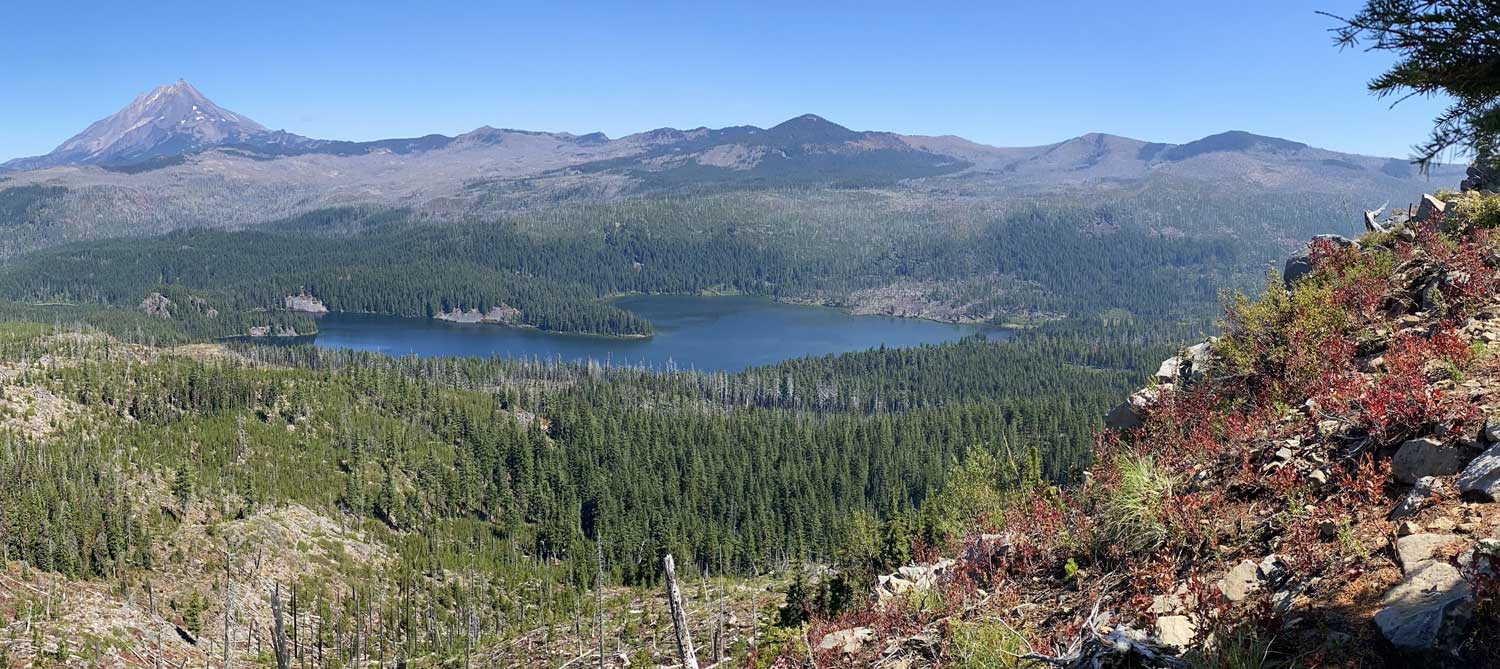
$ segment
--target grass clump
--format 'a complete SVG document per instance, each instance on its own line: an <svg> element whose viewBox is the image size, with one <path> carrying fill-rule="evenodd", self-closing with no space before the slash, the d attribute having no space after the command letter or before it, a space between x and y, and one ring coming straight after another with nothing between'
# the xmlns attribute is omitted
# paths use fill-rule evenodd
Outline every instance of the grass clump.
<svg viewBox="0 0 1500 669"><path fill-rule="evenodd" d="M1174 478L1149 455L1123 454L1117 461L1119 480L1117 485L1105 492L1099 503L1103 536L1107 543L1117 545L1131 553L1142 553L1155 549L1166 542L1170 533L1165 518L1166 503L1172 495L1175 485Z"/></svg>
<svg viewBox="0 0 1500 669"><path fill-rule="evenodd" d="M1207 644L1188 653L1186 658L1193 669L1270 669L1283 665L1273 661L1271 640L1263 637L1252 628L1246 625L1241 625L1219 636L1217 642Z"/></svg>
<svg viewBox="0 0 1500 669"><path fill-rule="evenodd" d="M952 630L951 655L954 669L1008 669L1021 666L1017 658L1026 652L1025 642L1018 633L999 621L977 620L958 624Z"/></svg>

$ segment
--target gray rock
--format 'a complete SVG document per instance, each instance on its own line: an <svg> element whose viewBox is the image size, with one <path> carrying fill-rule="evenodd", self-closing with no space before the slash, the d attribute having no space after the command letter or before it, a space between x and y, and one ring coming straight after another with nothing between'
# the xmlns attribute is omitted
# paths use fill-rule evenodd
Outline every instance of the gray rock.
<svg viewBox="0 0 1500 669"><path fill-rule="evenodd" d="M1496 191L1496 179L1491 169L1483 163L1477 161L1470 164L1466 171L1467 178L1460 183L1460 190L1465 192L1472 191Z"/></svg>
<svg viewBox="0 0 1500 669"><path fill-rule="evenodd" d="M1486 443L1492 444L1500 442L1500 421L1492 419L1486 422L1481 432L1481 435Z"/></svg>
<svg viewBox="0 0 1500 669"><path fill-rule="evenodd" d="M304 292L299 294L286 296L284 300L284 305L287 310L292 311L311 313L327 313L328 309L319 298L310 295Z"/></svg>
<svg viewBox="0 0 1500 669"><path fill-rule="evenodd" d="M1143 425L1142 419L1127 400L1113 407L1105 417L1104 422L1106 428L1117 431L1122 431L1134 429Z"/></svg>
<svg viewBox="0 0 1500 669"><path fill-rule="evenodd" d="M1446 444L1438 440L1429 437L1410 440L1402 444L1392 460L1392 472L1395 478L1404 483L1413 484L1425 476L1447 476L1459 473L1472 457L1464 449Z"/></svg>
<svg viewBox="0 0 1500 669"><path fill-rule="evenodd" d="M1418 222L1426 222L1434 217L1442 214L1446 208L1446 203L1430 194L1424 194L1413 219Z"/></svg>
<svg viewBox="0 0 1500 669"><path fill-rule="evenodd" d="M147 315L170 320L172 316L171 310L174 306L173 301L158 292L154 292L150 294L141 302L140 307Z"/></svg>
<svg viewBox="0 0 1500 669"><path fill-rule="evenodd" d="M1297 280L1311 273L1312 267L1310 258L1312 246L1311 241L1300 250L1289 258L1284 265L1283 278L1285 286L1290 289ZM1340 247L1355 246L1355 242L1339 235L1316 235L1312 241L1324 240L1329 241Z"/></svg>
<svg viewBox="0 0 1500 669"><path fill-rule="evenodd" d="M1179 358L1184 361L1186 368L1180 375L1187 381L1193 381L1203 376L1207 371L1212 361L1212 345L1215 340L1211 339L1187 348Z"/></svg>
<svg viewBox="0 0 1500 669"><path fill-rule="evenodd" d="M1285 580L1288 574L1287 566L1278 555L1271 554L1264 557L1257 566L1258 576L1263 583L1277 584Z"/></svg>
<svg viewBox="0 0 1500 669"><path fill-rule="evenodd" d="M1168 383L1173 382L1178 378L1183 362L1180 358L1174 356L1163 361L1154 376L1159 382Z"/></svg>
<svg viewBox="0 0 1500 669"><path fill-rule="evenodd" d="M1170 390L1174 387L1170 384L1163 384L1153 388L1145 388L1134 393L1125 401L1114 407L1105 417L1105 428L1119 431L1133 429L1142 426L1145 413L1145 409L1158 400L1162 392Z"/></svg>
<svg viewBox="0 0 1500 669"><path fill-rule="evenodd" d="M1433 560L1436 552L1445 547L1461 540L1457 535L1449 534L1420 533L1402 537L1397 540L1396 549L1398 559L1405 573L1412 573Z"/></svg>
<svg viewBox="0 0 1500 669"><path fill-rule="evenodd" d="M875 636L872 629L864 626L832 632L824 636L817 647L821 652L839 648L844 655L855 655L859 653L867 642L874 640Z"/></svg>
<svg viewBox="0 0 1500 669"><path fill-rule="evenodd" d="M1158 639L1164 644L1178 648L1186 648L1190 646L1196 634L1196 626L1189 617L1180 615L1159 616L1156 623Z"/></svg>
<svg viewBox="0 0 1500 669"><path fill-rule="evenodd" d="M1391 512L1387 519L1394 521L1409 517L1421 509L1432 495L1433 487L1436 482L1436 477L1428 476L1417 480L1410 491L1404 496L1402 500Z"/></svg>
<svg viewBox="0 0 1500 669"><path fill-rule="evenodd" d="M1461 472L1456 480L1456 484L1460 493L1477 495L1492 501L1500 500L1500 443L1487 450L1469 463ZM1486 433L1491 428L1487 424Z"/></svg>
<svg viewBox="0 0 1500 669"><path fill-rule="evenodd" d="M1375 623L1384 637L1401 652L1411 655L1432 656L1453 653L1466 636L1472 620L1473 598L1471 589L1457 569L1446 563L1433 561L1408 574L1403 581L1387 593L1382 602L1382 608L1375 616Z"/></svg>
<svg viewBox="0 0 1500 669"><path fill-rule="evenodd" d="M1260 570L1256 562L1247 559L1242 561L1233 568L1219 581L1218 586L1222 594L1231 602L1240 602L1261 586L1261 577Z"/></svg>

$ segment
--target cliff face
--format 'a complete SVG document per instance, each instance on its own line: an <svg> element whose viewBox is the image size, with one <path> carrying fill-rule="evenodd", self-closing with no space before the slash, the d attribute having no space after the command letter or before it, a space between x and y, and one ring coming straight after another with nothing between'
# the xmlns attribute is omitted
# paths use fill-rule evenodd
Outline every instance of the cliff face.
<svg viewBox="0 0 1500 669"><path fill-rule="evenodd" d="M299 312L319 314L328 312L326 305L318 298L303 292L298 294L285 296L284 305L287 310Z"/></svg>
<svg viewBox="0 0 1500 669"><path fill-rule="evenodd" d="M957 559L881 579L880 607L814 623L808 644L831 664L902 666L1307 666L1339 667L1496 666L1500 663L1500 503L1500 236L1500 195L1446 193L1391 217L1368 216L1371 232L1359 241L1317 237L1255 301L1237 297L1226 304L1222 335L1165 362L1151 383L1110 414L1091 471L1076 488L1034 490L1014 498L1005 516L948 553Z"/></svg>

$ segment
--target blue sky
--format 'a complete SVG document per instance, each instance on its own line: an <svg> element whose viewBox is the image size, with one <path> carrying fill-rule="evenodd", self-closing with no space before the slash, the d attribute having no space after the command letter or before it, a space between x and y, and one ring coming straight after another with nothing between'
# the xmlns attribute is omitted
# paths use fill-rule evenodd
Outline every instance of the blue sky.
<svg viewBox="0 0 1500 669"><path fill-rule="evenodd" d="M1178 143L1231 128L1278 136L1344 151L1404 157L1427 133L1441 100L1412 100L1396 107L1367 95L1364 84L1391 62L1387 55L1335 49L1318 9L1349 15L1362 3L1351 0L1217 2L995 1L987 2L642 2L600 3L402 2L160 2L17 2L9 6L0 33L0 159L43 153L147 89L183 77L216 102L271 127L320 138L361 140L466 131L482 125L620 135L663 126L769 125L809 111L856 129L956 135L995 145L1035 145L1096 131Z"/></svg>

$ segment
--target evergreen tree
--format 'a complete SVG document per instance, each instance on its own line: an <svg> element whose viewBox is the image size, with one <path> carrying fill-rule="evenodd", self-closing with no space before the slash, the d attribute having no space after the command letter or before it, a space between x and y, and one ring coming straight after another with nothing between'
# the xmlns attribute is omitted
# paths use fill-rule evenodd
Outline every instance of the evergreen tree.
<svg viewBox="0 0 1500 669"><path fill-rule="evenodd" d="M1486 160L1494 160L1500 133L1500 67L1500 13L1494 3L1469 0L1369 0L1361 11L1349 18L1335 17L1344 24L1334 31L1339 45L1347 47L1365 44L1372 50L1393 52L1399 59L1390 69L1369 83L1370 90L1380 96L1449 96L1453 102L1434 122L1435 128L1428 142L1415 148L1419 162L1425 165L1453 146L1471 150Z"/></svg>

